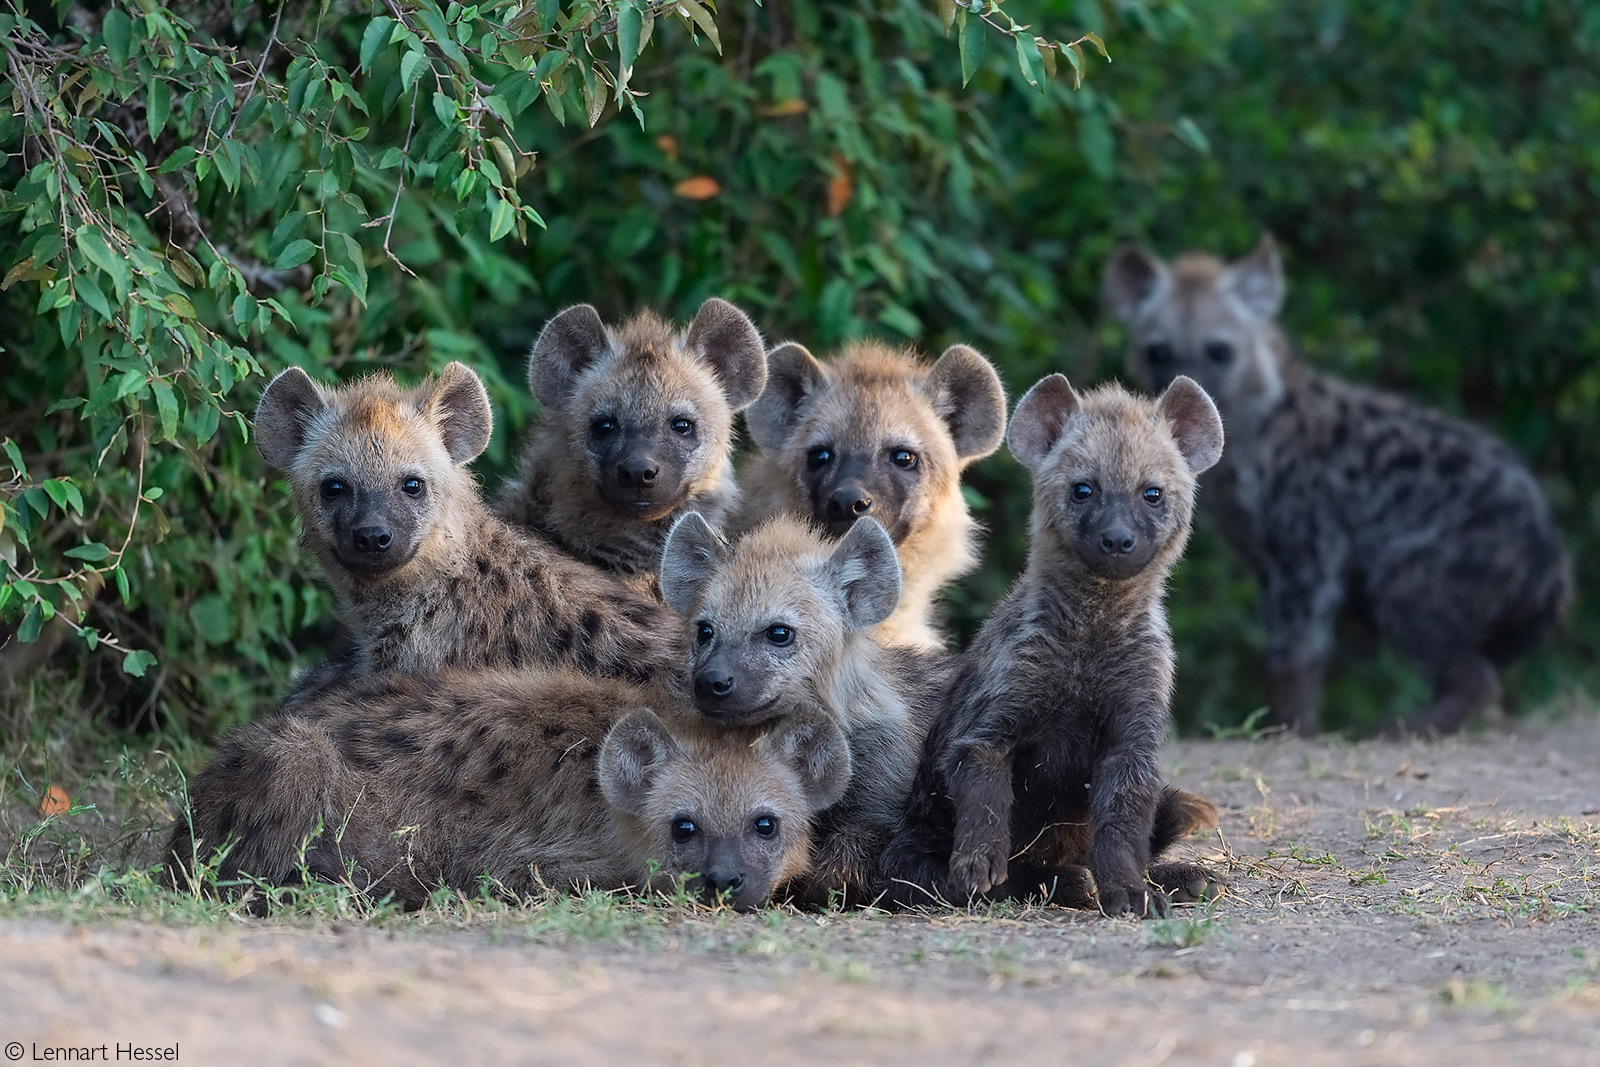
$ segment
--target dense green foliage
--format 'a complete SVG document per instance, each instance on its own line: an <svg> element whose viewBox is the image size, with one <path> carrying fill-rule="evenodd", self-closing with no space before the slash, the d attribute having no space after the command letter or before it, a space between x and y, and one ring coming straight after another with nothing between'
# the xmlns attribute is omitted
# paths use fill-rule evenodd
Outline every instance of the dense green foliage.
<svg viewBox="0 0 1600 1067"><path fill-rule="evenodd" d="M869 332L929 349L968 339L994 356L1014 395L1051 369L1085 380L1118 371L1117 340L1096 311L1099 266L1118 238L1144 234L1163 252L1194 244L1239 254L1263 226L1279 234L1292 276L1288 322L1318 364L1413 391L1505 431L1546 477L1581 561L1600 535L1593 437L1583 432L1600 399L1596 221L1600 87L1600 21L1574 3L1204 5L1012 0L1010 13L916 0L708 5L603 1L436 7L427 1L223 10L99 4L2 15L0 87L17 113L0 116L0 359L1 624L21 632L1 654L23 685L5 700L13 730L30 715L206 735L259 709L327 636L327 599L295 541L283 487L264 477L244 422L265 374L293 362L324 378L387 365L409 374L462 358L486 375L501 417L482 477L499 478L533 405L521 385L521 353L547 314L581 300L614 317L645 303L682 316L713 292L745 305L770 337L794 337L819 350ZM1185 724L1237 722L1256 705L1250 586L1214 539L1200 538L1175 587ZM970 631L1019 564L1028 492L1016 465L1001 455L977 469L972 497L994 529L986 567L951 598L958 627ZM1329 711L1332 724L1365 722L1416 695L1416 681L1385 662L1346 674ZM1560 649L1527 673L1542 697L1560 670L1591 666L1600 618L1575 618ZM1083 51L1089 30L1104 36L1115 63ZM43 667L19 651L52 648Z"/></svg>

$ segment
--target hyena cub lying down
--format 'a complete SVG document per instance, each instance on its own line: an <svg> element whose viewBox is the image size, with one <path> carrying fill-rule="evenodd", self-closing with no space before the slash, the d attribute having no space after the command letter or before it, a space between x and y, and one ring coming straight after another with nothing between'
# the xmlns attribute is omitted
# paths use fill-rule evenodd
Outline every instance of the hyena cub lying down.
<svg viewBox="0 0 1600 1067"><path fill-rule="evenodd" d="M646 706L658 697L626 683L561 671L472 671L356 680L318 694L293 714L279 713L233 732L190 790L190 818L180 817L169 842L166 878L177 889L210 888L196 872L215 866L216 886L233 893L245 875L279 886L305 878L348 883L416 909L437 886L475 894L486 880L518 896L543 888L645 888L654 867L660 887L692 874L688 889L725 896L737 909L753 908L806 867L813 813L839 799L849 778L849 748L837 725L826 715L795 715L757 729L707 726L694 716L658 716Z"/></svg>
<svg viewBox="0 0 1600 1067"><path fill-rule="evenodd" d="M645 681L679 664L675 619L659 601L495 519L483 504L467 464L487 445L492 423L487 393L474 371L452 362L436 378L405 390L383 375L340 387L318 387L301 369L287 369L270 382L255 416L259 451L269 465L288 473L307 542L339 597L340 614L354 641L348 668L360 675L393 670L426 673L454 666L567 665L595 674ZM342 672L336 663L296 687L300 695Z"/></svg>
<svg viewBox="0 0 1600 1067"><path fill-rule="evenodd" d="M668 530L679 515L694 509L720 524L734 508L738 496L731 463L734 414L758 397L766 380L766 352L755 326L736 306L714 297L705 302L688 328L679 332L650 313L641 313L619 327L606 328L593 307L579 304L560 313L546 325L530 352L529 386L543 410L525 445L518 477L501 493L495 509L506 521L545 536L580 559L617 572L654 577Z"/></svg>
<svg viewBox="0 0 1600 1067"><path fill-rule="evenodd" d="M1296 359L1275 319L1286 291L1281 264L1270 236L1250 256L1230 266L1209 255L1187 254L1168 265L1139 247L1125 246L1110 261L1105 282L1108 305L1131 329L1130 367L1149 387L1162 388L1182 373L1196 378L1216 401L1228 428L1228 454L1208 478L1205 499L1237 553L1262 579L1268 697L1275 721L1314 734L1323 677L1332 650L1336 617L1347 602L1364 604L1381 633L1420 666L1434 685L1433 701L1410 720L1417 729L1449 733L1500 695L1498 670L1527 651L1558 622L1572 593L1570 569L1557 526L1534 478L1509 448L1480 430L1409 402L1317 373Z"/></svg>
<svg viewBox="0 0 1600 1067"><path fill-rule="evenodd" d="M935 603L942 587L976 566L976 527L961 492L961 471L1000 447L1005 425L1005 400L998 374L984 357L965 345L954 345L930 366L910 353L873 343L858 343L827 364L818 361L802 346L789 342L769 353L767 388L745 414L751 435L761 450L745 471L746 499L740 525L747 528L774 514L786 513L809 518L836 539L866 514L883 524L896 544L904 579L898 608L876 630L883 642L937 650L944 643L934 624Z"/></svg>
<svg viewBox="0 0 1600 1067"><path fill-rule="evenodd" d="M1062 375L1051 375L1034 386L1016 408L1009 433L1010 450L1032 472L1035 498L1029 560L1021 577L959 659L957 678L927 740L902 830L884 858L899 898L914 903L922 892L958 903L974 893L1043 894L1064 904L1096 904L1107 913L1161 914L1172 896L1193 901L1216 880L1204 867L1150 861L1181 834L1215 822L1215 807L1199 797L1161 786L1158 754L1169 720L1175 661L1163 604L1164 586L1189 537L1198 473L1216 462L1222 450L1222 424L1214 406L1195 382L1179 377L1156 402L1135 397L1113 384L1079 397Z"/></svg>
<svg viewBox="0 0 1600 1067"><path fill-rule="evenodd" d="M908 649L882 647L872 629L894 611L899 594L900 570L891 539L876 521L864 518L833 544L802 520L779 515L730 545L697 514L689 514L672 530L663 559L660 585L669 604L689 622L693 640L688 676L695 709L713 723L743 725L821 715L837 723L847 737L853 771L845 794L818 817L813 856L805 874L787 887L788 896L800 903L863 902L875 899L885 888L880 857L904 804L944 667L943 660Z"/></svg>

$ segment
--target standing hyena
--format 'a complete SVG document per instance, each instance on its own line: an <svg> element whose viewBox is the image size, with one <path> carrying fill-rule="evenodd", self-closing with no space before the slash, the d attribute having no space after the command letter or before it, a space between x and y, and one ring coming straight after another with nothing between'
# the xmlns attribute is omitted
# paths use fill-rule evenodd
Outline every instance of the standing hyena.
<svg viewBox="0 0 1600 1067"><path fill-rule="evenodd" d="M826 715L792 717L763 729L710 728L691 714L659 717L646 706L661 694L568 671L479 671L359 679L312 696L292 714L279 713L234 731L194 784L168 844L166 878L175 888L236 890L243 877L283 886L309 877L353 886L418 908L438 886L475 894L488 878L499 888L522 896L543 887L615 889L646 886L652 862L666 886L690 874L689 889L726 897L739 910L756 907L807 866L813 814L837 800L849 779L849 749L836 724Z"/></svg>
<svg viewBox="0 0 1600 1067"><path fill-rule="evenodd" d="M765 347L748 316L729 302L708 298L688 328L680 332L650 313L641 313L617 328L606 328L592 306L576 305L551 318L532 348L528 372L530 388L544 411L526 443L517 479L505 487L495 507L504 520L542 535L583 560L622 573L654 576L670 526L678 516L693 509L720 523L733 510L738 496L731 463L734 414L759 396L766 379Z"/></svg>
<svg viewBox="0 0 1600 1067"><path fill-rule="evenodd" d="M436 378L405 390L384 375L336 388L319 387L298 367L284 371L269 384L256 415L257 446L268 464L288 473L306 542L318 558L340 601L340 615L353 637L352 667L356 673L436 671L449 666L569 665L588 672L646 680L677 665L676 621L661 602L496 520L484 506L467 464L485 448L492 427L488 397L479 378L463 364L451 363ZM319 684L336 670L315 674Z"/></svg>
<svg viewBox="0 0 1600 1067"><path fill-rule="evenodd" d="M905 648L885 648L875 637L874 628L895 609L899 591L899 567L891 539L871 518L855 524L835 544L802 519L778 515L729 545L695 513L675 525L663 556L660 585L669 603L688 621L694 636L688 671L695 708L712 723L739 724L782 721L791 716L823 715L839 724L848 740L853 770L847 792L817 818L815 851L807 872L787 887L794 900L819 905L836 896L853 903L875 899L884 889L879 858L906 800L935 695L948 671L944 658Z"/></svg>
<svg viewBox="0 0 1600 1067"><path fill-rule="evenodd" d="M981 354L963 344L950 347L930 366L911 353L868 342L851 346L838 358L823 364L797 343L783 344L768 355L768 386L746 414L750 434L762 450L745 471L746 503L741 525L747 528L772 515L785 512L809 518L837 538L861 516L869 514L883 525L895 542L904 577L899 607L877 630L884 642L936 650L944 644L934 624L935 602L942 587L976 566L976 528L960 489L962 470L998 449L1005 429L1005 399L997 372Z"/></svg>
<svg viewBox="0 0 1600 1067"><path fill-rule="evenodd" d="M1182 833L1215 820L1213 804L1161 784L1158 753L1169 723L1175 659L1163 605L1165 584L1189 537L1198 473L1215 463L1222 450L1222 425L1214 405L1187 377L1175 380L1156 402L1135 397L1113 384L1078 397L1061 374L1036 384L1018 404L1009 433L1010 449L1034 476L1034 503L1029 560L1021 577L958 660L958 675L929 734L901 830L883 859L900 899L915 903L921 892L957 901L992 889L1015 895L1039 891L1066 904L1096 901L1107 914L1163 912L1170 893L1192 900L1214 880L1208 871L1190 864L1150 865L1150 860Z"/></svg>
<svg viewBox="0 0 1600 1067"><path fill-rule="evenodd" d="M1206 498L1226 536L1262 580L1269 703L1277 722L1315 733L1323 674L1332 650L1336 617L1348 599L1365 604L1381 632L1424 669L1434 686L1434 700L1410 720L1417 729L1450 733L1501 693L1497 670L1528 650L1559 621L1570 595L1570 568L1552 514L1532 475L1505 445L1472 426L1386 394L1318 374L1294 358L1276 319L1286 288L1274 242L1266 235L1252 254L1231 266L1209 255L1187 254L1168 265L1141 248L1125 245L1110 260L1105 284L1108 306L1131 328L1131 370L1150 387L1160 388L1180 374L1191 375L1210 392L1225 419L1230 442L1226 458L1207 480Z"/></svg>

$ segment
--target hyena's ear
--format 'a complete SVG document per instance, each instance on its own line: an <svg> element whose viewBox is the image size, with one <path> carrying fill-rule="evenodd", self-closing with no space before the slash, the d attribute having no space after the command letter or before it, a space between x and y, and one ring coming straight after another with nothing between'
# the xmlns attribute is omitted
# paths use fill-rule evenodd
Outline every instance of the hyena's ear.
<svg viewBox="0 0 1600 1067"><path fill-rule="evenodd" d="M728 548L722 537L698 511L691 511L679 518L670 531L664 546L659 571L659 582L664 600L675 613L686 618L699 602L705 586L714 575Z"/></svg>
<svg viewBox="0 0 1600 1067"><path fill-rule="evenodd" d="M1186 376L1178 376L1162 393L1158 402L1158 410L1168 423L1175 439L1191 470L1197 474L1213 466L1222 456L1224 436L1222 419L1214 403L1201 386Z"/></svg>
<svg viewBox="0 0 1600 1067"><path fill-rule="evenodd" d="M467 463L476 458L487 447L492 431L493 417L487 392L476 372L462 362L452 362L442 369L424 401L424 409L438 425L451 460L458 465Z"/></svg>
<svg viewBox="0 0 1600 1067"><path fill-rule="evenodd" d="M1067 424L1081 409L1080 401L1066 377L1058 373L1043 378L1030 389L1019 402L1012 416L1008 438L1008 446L1013 455L1030 470L1036 469L1048 455L1060 438Z"/></svg>
<svg viewBox="0 0 1600 1067"><path fill-rule="evenodd" d="M765 747L795 771L812 811L820 811L836 803L846 791L851 775L851 761L848 741L841 729L831 718L820 714L799 714L788 716L764 738Z"/></svg>
<svg viewBox="0 0 1600 1067"><path fill-rule="evenodd" d="M1227 272L1227 283L1236 296L1255 314L1263 319L1274 319L1281 308L1285 296L1286 286L1281 260L1271 233L1264 233L1254 250L1245 258L1230 265Z"/></svg>
<svg viewBox="0 0 1600 1067"><path fill-rule="evenodd" d="M687 332L685 345L713 367L732 409L738 411L748 406L761 394L767 379L767 361L764 345L758 331L748 316L733 304L713 296L703 303Z"/></svg>
<svg viewBox="0 0 1600 1067"><path fill-rule="evenodd" d="M1103 282L1103 299L1109 310L1124 323L1131 323L1145 304L1168 282L1169 274L1165 264L1142 246L1128 241L1117 248L1108 262Z"/></svg>
<svg viewBox="0 0 1600 1067"><path fill-rule="evenodd" d="M855 522L831 553L827 563L826 580L840 590L844 601L846 626L850 629L860 629L875 625L892 615L899 602L902 578L900 564L893 541L883 527L875 519L864 517Z"/></svg>
<svg viewBox="0 0 1600 1067"><path fill-rule="evenodd" d="M567 308L548 321L535 342L529 357L528 380L531 393L547 409L559 408L570 394L574 380L592 362L610 350L610 339L597 311L592 305L582 304Z"/></svg>
<svg viewBox="0 0 1600 1067"><path fill-rule="evenodd" d="M682 750L660 719L649 708L638 708L619 720L608 732L601 747L598 764L598 775L602 791L607 800L619 809L634 815L644 815L649 796L661 772L683 755Z"/></svg>
<svg viewBox="0 0 1600 1067"><path fill-rule="evenodd" d="M961 343L947 348L929 371L928 386L935 407L950 429L958 457L965 462L991 455L1003 441L1006 417L1006 402L1001 381L993 365L975 349Z"/></svg>
<svg viewBox="0 0 1600 1067"><path fill-rule="evenodd" d="M291 367L278 374L269 384L260 399L254 420L257 447L267 465L280 470L288 470L304 443L306 431L312 419L326 408L326 400L322 391L301 368Z"/></svg>
<svg viewBox="0 0 1600 1067"><path fill-rule="evenodd" d="M745 413L747 427L752 438L760 448L770 451L781 449L794 429L801 407L822 385L826 377L825 369L804 346L794 342L786 342L767 354L767 379L765 389Z"/></svg>

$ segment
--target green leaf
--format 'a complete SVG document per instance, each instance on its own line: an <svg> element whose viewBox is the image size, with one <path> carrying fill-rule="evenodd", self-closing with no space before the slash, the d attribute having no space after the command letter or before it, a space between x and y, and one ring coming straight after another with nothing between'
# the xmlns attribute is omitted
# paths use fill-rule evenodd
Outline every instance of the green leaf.
<svg viewBox="0 0 1600 1067"><path fill-rule="evenodd" d="M166 125L171 110L171 86L164 78L157 78L151 83L148 94L146 115L149 128L149 134L152 141L159 137Z"/></svg>
<svg viewBox="0 0 1600 1067"><path fill-rule="evenodd" d="M133 650L126 654L122 662L122 668L125 673L134 677L143 677L149 667L156 663L156 658L152 653L142 650Z"/></svg>
<svg viewBox="0 0 1600 1067"><path fill-rule="evenodd" d="M120 292L125 291L131 278L131 271L127 260L115 254L100 233L90 226L86 225L79 229L75 235L75 243L93 263L112 277Z"/></svg>
<svg viewBox="0 0 1600 1067"><path fill-rule="evenodd" d="M964 7L957 13L958 38L963 82L963 86L967 85L981 64L986 44L986 30L981 18L970 16Z"/></svg>
<svg viewBox="0 0 1600 1067"><path fill-rule="evenodd" d="M1178 139L1200 153L1209 154L1211 150L1210 142L1207 136L1193 120L1187 116L1182 116L1176 121L1174 132Z"/></svg>
<svg viewBox="0 0 1600 1067"><path fill-rule="evenodd" d="M395 20L384 14L372 19L363 34L359 56L359 68L364 71L370 70L378 51L388 44L390 31L395 27Z"/></svg>
<svg viewBox="0 0 1600 1067"><path fill-rule="evenodd" d="M68 549L64 553L65 557L91 562L98 562L109 557L110 551L106 545L96 542L91 542Z"/></svg>
<svg viewBox="0 0 1600 1067"><path fill-rule="evenodd" d="M163 439L171 440L175 438L179 419L178 400L170 384L165 379L156 379L150 384L156 400Z"/></svg>
<svg viewBox="0 0 1600 1067"><path fill-rule="evenodd" d="M66 511L68 507L68 495L65 483L60 479L52 479L44 482L41 487L50 499L62 510Z"/></svg>
<svg viewBox="0 0 1600 1067"><path fill-rule="evenodd" d="M276 270L288 270L308 262L312 259L316 252L316 245L310 240L302 238L291 242L279 256L274 265Z"/></svg>
<svg viewBox="0 0 1600 1067"><path fill-rule="evenodd" d="M497 241L511 231L515 223L516 212L514 205L510 202L490 193L491 211L490 241Z"/></svg>
<svg viewBox="0 0 1600 1067"><path fill-rule="evenodd" d="M1042 90L1047 83L1047 78L1042 58L1036 40L1031 34L1024 32L1016 34L1015 39L1020 69L1028 83L1035 88Z"/></svg>
<svg viewBox="0 0 1600 1067"><path fill-rule="evenodd" d="M30 605L17 631L17 639L24 643L31 643L37 639L45 621L45 616L41 606L41 602L37 601Z"/></svg>
<svg viewBox="0 0 1600 1067"><path fill-rule="evenodd" d="M1097 49L1104 59L1109 62L1110 58L1104 42L1097 34L1090 32L1085 32L1082 36L1083 39L1087 40Z"/></svg>
<svg viewBox="0 0 1600 1067"><path fill-rule="evenodd" d="M184 144L173 151L157 169L157 173L171 173L179 170L186 166L196 158L198 152L192 145Z"/></svg>
<svg viewBox="0 0 1600 1067"><path fill-rule="evenodd" d="M696 25L712 42L716 50L720 54L722 49L717 29L711 16L697 0L679 0L677 7L680 12L686 12Z"/></svg>
<svg viewBox="0 0 1600 1067"><path fill-rule="evenodd" d="M621 10L618 15L618 38L619 64L618 87L623 89L627 84L640 49L640 37L643 26L643 14L636 0L625 0Z"/></svg>
<svg viewBox="0 0 1600 1067"><path fill-rule="evenodd" d="M401 59L400 70L402 87L408 91L416 84L426 57L423 52L416 50L411 50Z"/></svg>
<svg viewBox="0 0 1600 1067"><path fill-rule="evenodd" d="M447 126L453 125L456 119L456 108L455 101L445 93L436 91L433 95L432 102L433 109L440 122Z"/></svg>
<svg viewBox="0 0 1600 1067"><path fill-rule="evenodd" d="M130 596L129 581L125 572L120 565L114 571L115 580L122 603L127 607L130 603Z"/></svg>
<svg viewBox="0 0 1600 1067"><path fill-rule="evenodd" d="M102 33L108 55L114 63L120 66L126 64L130 53L132 24L127 14L119 8L113 7L106 14L102 24Z"/></svg>

